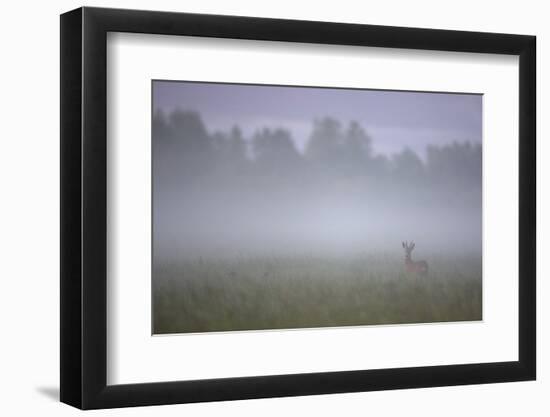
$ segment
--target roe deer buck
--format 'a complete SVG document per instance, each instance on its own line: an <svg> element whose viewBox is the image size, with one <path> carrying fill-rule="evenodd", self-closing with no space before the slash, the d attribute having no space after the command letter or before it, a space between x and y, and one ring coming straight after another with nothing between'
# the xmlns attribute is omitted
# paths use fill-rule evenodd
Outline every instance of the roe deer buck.
<svg viewBox="0 0 550 417"><path fill-rule="evenodd" d="M427 275L428 271L428 266L427 262L423 260L419 261L412 261L411 253L416 245L412 241L408 245L407 242L402 242L402 245L405 250L406 255L405 258L405 265L407 273L414 273L423 275Z"/></svg>

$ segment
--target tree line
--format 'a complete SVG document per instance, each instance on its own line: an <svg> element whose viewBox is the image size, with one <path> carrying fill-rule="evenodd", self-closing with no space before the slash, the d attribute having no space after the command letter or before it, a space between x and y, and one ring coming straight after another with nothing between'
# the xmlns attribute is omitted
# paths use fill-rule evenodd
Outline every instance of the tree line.
<svg viewBox="0 0 550 417"><path fill-rule="evenodd" d="M211 179L218 180L239 177L243 182L247 176L264 182L272 179L278 182L304 181L308 178L323 179L329 182L361 182L381 185L406 183L420 187L480 188L481 184L482 166L482 146L468 141L428 145L424 161L415 151L407 147L389 156L375 153L373 149L373 140L362 126L354 120L346 125L329 116L313 121L311 132L303 153L297 149L291 132L283 127L266 127L259 129L250 138L245 138L240 128L236 125L228 131L218 131L210 133L198 112L177 110L167 113L159 110L154 113L152 127L155 171L163 180L183 182Z"/></svg>

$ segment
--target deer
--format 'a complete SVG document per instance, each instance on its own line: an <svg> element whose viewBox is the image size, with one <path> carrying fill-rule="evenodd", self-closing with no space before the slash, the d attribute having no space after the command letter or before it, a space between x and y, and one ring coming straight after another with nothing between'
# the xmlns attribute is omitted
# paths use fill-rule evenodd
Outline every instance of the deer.
<svg viewBox="0 0 550 417"><path fill-rule="evenodd" d="M415 261L412 260L411 254L415 246L415 243L411 241L409 245L406 241L401 243L405 251L406 256L405 257L405 268L408 273L413 273L426 276L428 272L428 265L425 260Z"/></svg>

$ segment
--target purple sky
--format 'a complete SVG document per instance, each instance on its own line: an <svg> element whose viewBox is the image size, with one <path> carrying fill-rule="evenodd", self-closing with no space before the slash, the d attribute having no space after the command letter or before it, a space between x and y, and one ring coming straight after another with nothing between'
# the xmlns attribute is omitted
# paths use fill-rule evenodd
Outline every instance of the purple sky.
<svg viewBox="0 0 550 417"><path fill-rule="evenodd" d="M162 81L153 81L153 106L168 111L176 109L199 111L209 131L230 129L236 123L248 137L261 127L283 127L290 130L298 148L302 150L310 134L313 120L327 116L333 117L346 124L352 120L360 122L372 139L375 152L387 154L399 151L407 146L424 156L426 144L442 144L454 141L468 141L482 143L482 94L453 94L301 87L293 87Z"/></svg>

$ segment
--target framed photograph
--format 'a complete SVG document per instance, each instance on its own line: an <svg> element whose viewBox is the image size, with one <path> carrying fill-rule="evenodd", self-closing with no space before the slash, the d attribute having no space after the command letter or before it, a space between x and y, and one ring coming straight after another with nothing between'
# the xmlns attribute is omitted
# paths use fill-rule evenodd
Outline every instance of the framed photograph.
<svg viewBox="0 0 550 417"><path fill-rule="evenodd" d="M534 380L536 375L536 252L535 37L531 36L227 16L93 8L82 8L61 15L61 402L86 409Z"/></svg>

